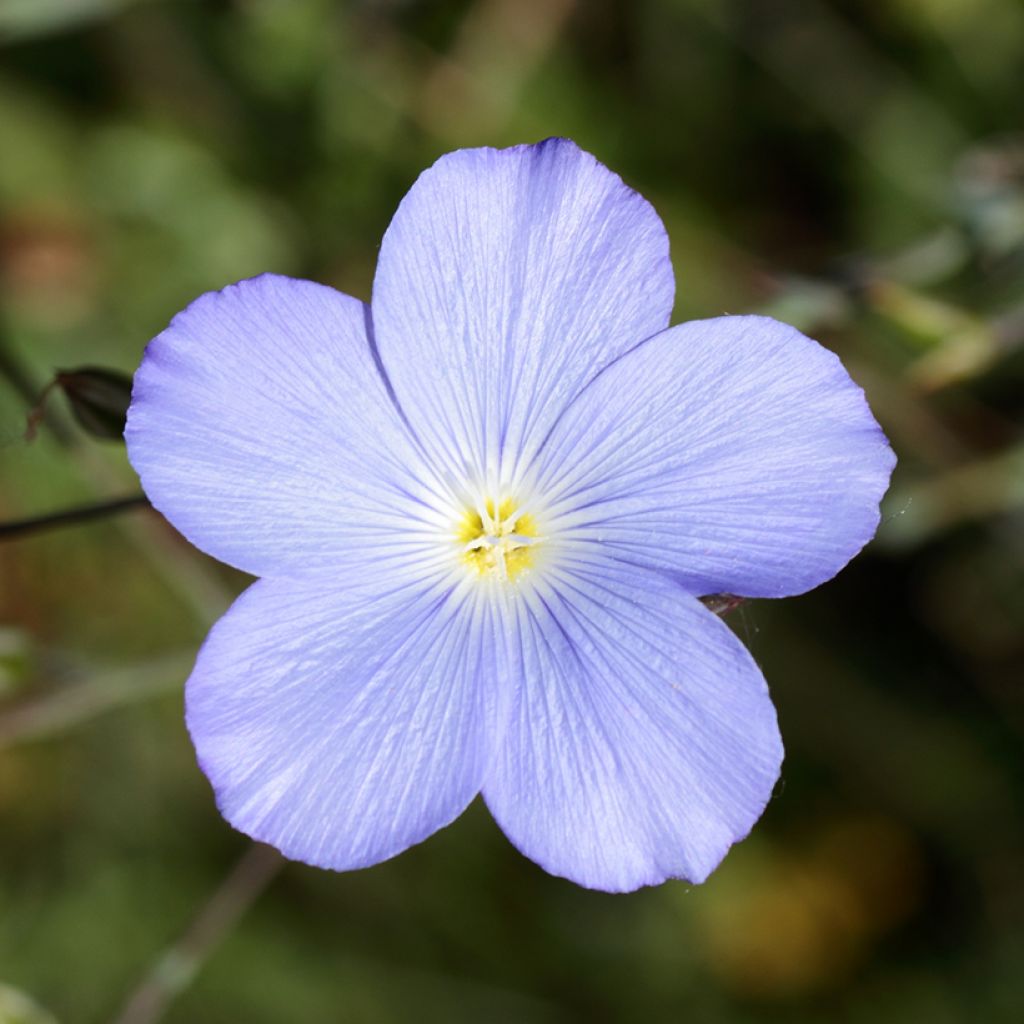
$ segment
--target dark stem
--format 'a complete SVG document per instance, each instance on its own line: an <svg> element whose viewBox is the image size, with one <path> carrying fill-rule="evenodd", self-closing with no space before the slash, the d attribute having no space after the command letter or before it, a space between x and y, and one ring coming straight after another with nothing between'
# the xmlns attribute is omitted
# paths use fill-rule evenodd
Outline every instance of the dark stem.
<svg viewBox="0 0 1024 1024"><path fill-rule="evenodd" d="M162 1017L175 997L184 991L213 952L278 873L285 862L283 857L271 847L252 843L225 879L199 911L178 941L167 947L159 956L125 1003L113 1024L153 1024Z"/></svg>
<svg viewBox="0 0 1024 1024"><path fill-rule="evenodd" d="M0 524L0 541L14 539L61 526L72 525L97 519L134 508L148 506L149 502L145 495L141 493L84 505L60 511Z"/></svg>

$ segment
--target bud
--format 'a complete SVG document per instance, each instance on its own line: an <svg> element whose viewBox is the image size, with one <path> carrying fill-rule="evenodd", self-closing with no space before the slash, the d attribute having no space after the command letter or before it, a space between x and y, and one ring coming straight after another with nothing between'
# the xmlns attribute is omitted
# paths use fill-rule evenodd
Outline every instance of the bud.
<svg viewBox="0 0 1024 1024"><path fill-rule="evenodd" d="M88 433L94 437L106 440L123 440L127 412L131 397L132 379L128 374L96 367L83 367L78 369L58 371L55 382L67 398L75 421Z"/></svg>
<svg viewBox="0 0 1024 1024"><path fill-rule="evenodd" d="M700 598L703 604L711 611L720 616L726 615L745 602L744 598L736 595L725 593L719 593L705 596Z"/></svg>

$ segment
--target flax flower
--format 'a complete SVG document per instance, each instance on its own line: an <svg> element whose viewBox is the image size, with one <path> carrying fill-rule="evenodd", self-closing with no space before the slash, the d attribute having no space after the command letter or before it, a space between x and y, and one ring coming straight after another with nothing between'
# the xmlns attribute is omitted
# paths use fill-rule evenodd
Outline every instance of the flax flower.
<svg viewBox="0 0 1024 1024"><path fill-rule="evenodd" d="M674 289L665 230L651 206L596 160L565 139L535 145L454 152L423 173L402 202L383 240L370 306L321 284L267 275L200 297L149 345L137 374L127 433L129 454L153 503L196 547L259 578L212 629L186 687L187 725L224 817L237 828L307 863L346 870L386 860L455 819L479 793L512 843L546 870L590 887L620 892L675 877L701 882L761 815L779 774L783 748L764 679L740 641L698 598L716 592L771 598L800 593L830 578L872 537L894 458L860 391L834 355L788 326L763 317L729 316L668 328Z"/></svg>

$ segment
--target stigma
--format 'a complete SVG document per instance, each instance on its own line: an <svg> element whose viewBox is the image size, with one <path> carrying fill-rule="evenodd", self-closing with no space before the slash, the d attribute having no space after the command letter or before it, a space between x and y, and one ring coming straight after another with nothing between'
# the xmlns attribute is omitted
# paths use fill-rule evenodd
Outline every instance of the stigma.
<svg viewBox="0 0 1024 1024"><path fill-rule="evenodd" d="M467 509L458 525L456 540L460 547L461 559L474 576L514 583L534 566L535 546L541 541L534 517L513 499L507 497L496 500L492 498L483 499Z"/></svg>

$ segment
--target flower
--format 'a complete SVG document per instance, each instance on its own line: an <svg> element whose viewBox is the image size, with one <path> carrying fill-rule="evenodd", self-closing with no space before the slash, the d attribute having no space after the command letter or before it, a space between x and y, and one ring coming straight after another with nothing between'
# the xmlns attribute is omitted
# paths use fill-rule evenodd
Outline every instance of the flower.
<svg viewBox="0 0 1024 1024"><path fill-rule="evenodd" d="M698 597L719 592L766 598L801 593L832 577L873 535L894 458L863 397L834 355L788 326L763 317L729 316L667 328L675 291L666 233L650 204L567 139L535 145L457 151L424 172L403 200L383 240L370 306L319 284L267 274L200 297L148 346L135 382L126 435L131 459L153 504L198 548L259 578L212 629L186 686L186 722L223 816L238 829L308 864L347 870L387 860L455 819L479 793L514 845L548 871L589 887L621 892L676 876L700 883L761 815L779 774L783 748L764 680L746 649Z"/></svg>

